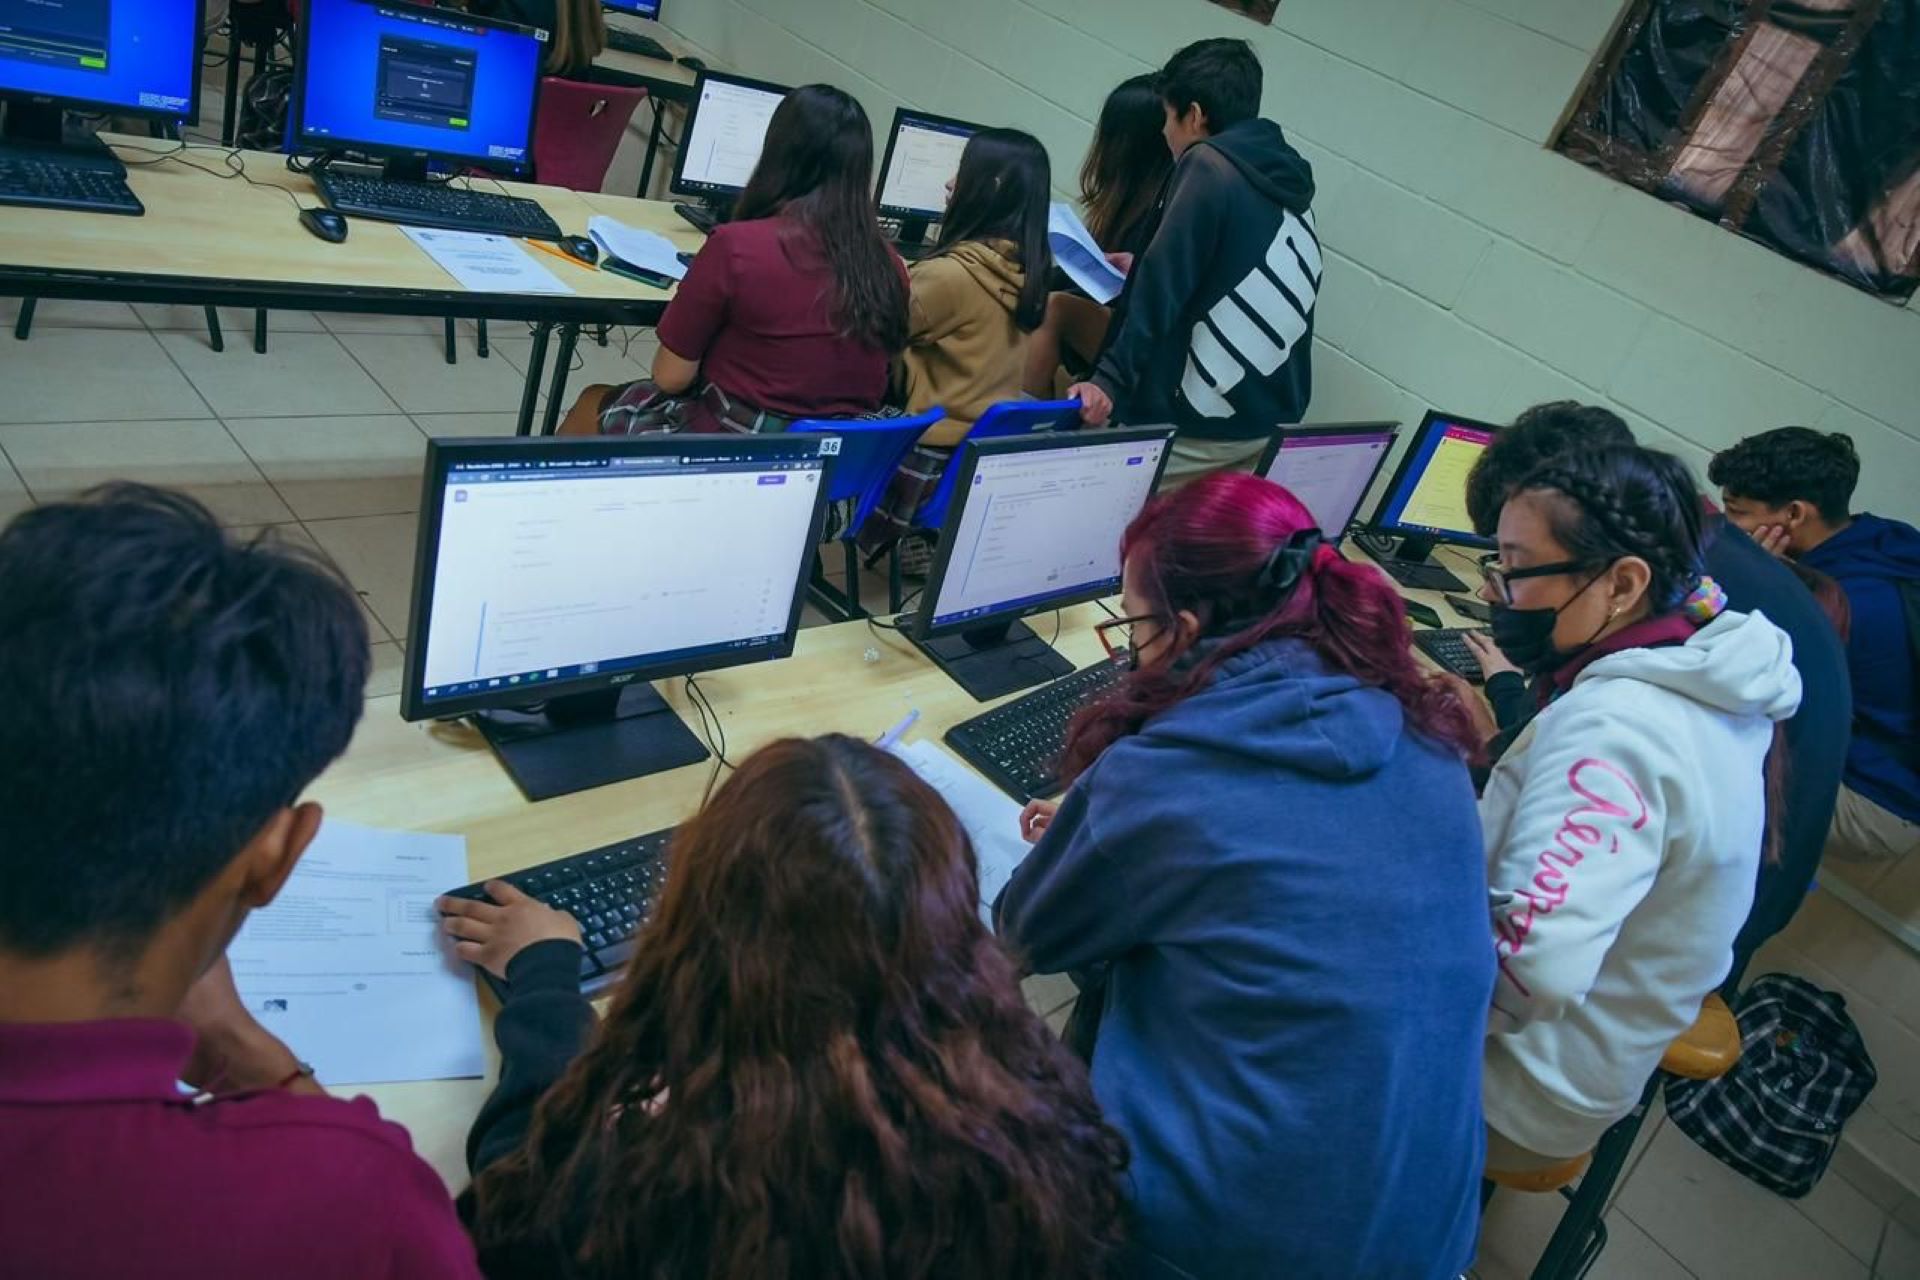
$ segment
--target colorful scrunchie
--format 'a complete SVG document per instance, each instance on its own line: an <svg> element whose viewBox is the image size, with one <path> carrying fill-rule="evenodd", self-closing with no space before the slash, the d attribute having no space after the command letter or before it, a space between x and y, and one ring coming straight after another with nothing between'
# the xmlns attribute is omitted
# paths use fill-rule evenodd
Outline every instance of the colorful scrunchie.
<svg viewBox="0 0 1920 1280"><path fill-rule="evenodd" d="M1682 604L1681 612L1692 621L1703 624L1712 620L1728 608L1728 600L1725 590L1710 576L1702 575L1698 584Z"/></svg>

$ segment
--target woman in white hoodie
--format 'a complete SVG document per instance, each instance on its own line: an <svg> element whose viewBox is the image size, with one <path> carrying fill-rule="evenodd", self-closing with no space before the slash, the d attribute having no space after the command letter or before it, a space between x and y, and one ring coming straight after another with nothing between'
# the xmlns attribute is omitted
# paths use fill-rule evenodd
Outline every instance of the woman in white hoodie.
<svg viewBox="0 0 1920 1280"><path fill-rule="evenodd" d="M1685 1030L1729 970L1732 945L1749 908L1767 830L1767 758L1775 724L1794 713L1801 695L1788 637L1762 615L1727 612L1718 588L1701 574L1700 502L1684 465L1667 454L1620 445L1556 458L1525 481L1500 511L1498 557L1484 567L1496 641L1512 662L1534 675L1545 705L1489 778L1482 800L1498 971L1483 1078L1491 1169L1525 1170L1583 1154L1633 1106L1669 1044Z"/></svg>

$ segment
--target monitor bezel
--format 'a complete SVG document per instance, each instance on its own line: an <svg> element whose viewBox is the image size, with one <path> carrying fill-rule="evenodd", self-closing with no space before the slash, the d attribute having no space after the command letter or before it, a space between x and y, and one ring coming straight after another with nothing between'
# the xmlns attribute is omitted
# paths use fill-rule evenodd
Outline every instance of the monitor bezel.
<svg viewBox="0 0 1920 1280"><path fill-rule="evenodd" d="M874 192L874 197L879 216L894 219L920 219L930 223L938 222L945 213L945 208L929 211L879 203L886 188L903 123L909 120L924 121L936 124L961 126L970 130L969 139L989 127L974 122L898 106L894 114Z"/></svg>
<svg viewBox="0 0 1920 1280"><path fill-rule="evenodd" d="M669 188L672 194L708 198L736 199L745 188L713 183L690 182L683 177L705 87L711 81L777 94L784 98L793 92L793 87L704 68L697 73L680 134L682 145L677 147Z"/></svg>
<svg viewBox="0 0 1920 1280"><path fill-rule="evenodd" d="M937 626L934 622L936 609L980 459L1012 454L1161 441L1164 445L1145 500L1150 501L1157 492L1171 454L1175 431L1171 427L1069 432L1051 432L964 442L959 455L948 465L959 467L936 554L921 597L922 603L909 633L911 638L922 641L991 627L1116 594L1117 584L1078 588L1042 600Z"/></svg>
<svg viewBox="0 0 1920 1280"><path fill-rule="evenodd" d="M660 22L664 12L665 0L609 0L602 0L602 10L642 21ZM636 12L635 8L624 7L624 5L637 5L650 2L655 10L651 15Z"/></svg>
<svg viewBox="0 0 1920 1280"><path fill-rule="evenodd" d="M206 28L206 0L193 0L195 37L190 83L188 111L184 115L165 110L147 109L115 102L57 94L46 94L0 87L0 97L57 105L64 109L111 113L111 115L156 122L176 122L182 125L199 125L202 100L203 63L209 38Z"/></svg>
<svg viewBox="0 0 1920 1280"><path fill-rule="evenodd" d="M1269 473L1287 442L1292 440L1385 433L1388 447L1376 456L1372 468L1345 526L1339 530L1322 530L1323 536L1330 540L1338 540L1359 520L1368 495L1376 484L1399 436L1400 424L1392 420L1326 424L1302 424L1284 427L1274 434L1253 473L1260 478L1272 481Z"/></svg>
<svg viewBox="0 0 1920 1280"><path fill-rule="evenodd" d="M1394 505L1393 498L1408 480L1410 468L1430 433L1440 428L1436 424L1455 425L1488 431L1497 435L1507 429L1501 425L1429 408L1409 438L1390 481L1380 498L1367 524L1370 531L1391 536L1421 538L1436 544L1465 546L1492 550L1497 544L1494 538L1483 538L1469 531L1439 531L1386 520L1386 512Z"/></svg>
<svg viewBox="0 0 1920 1280"><path fill-rule="evenodd" d="M840 441L838 435L786 434L753 436L585 437L538 437L435 439L428 442L424 465L401 702L401 718L408 721L455 719L479 711L525 706L532 702L790 657L794 651L816 551L822 535L834 463ZM529 698L527 688L479 693L429 701L424 696L429 625L450 465L598 453L610 457L668 457L703 452L749 459L812 456L822 460L822 471L807 537L800 555L786 627L774 643L559 680L539 687L537 697Z"/></svg>
<svg viewBox="0 0 1920 1280"><path fill-rule="evenodd" d="M309 136L304 112L308 75L312 65L310 50L313 5L326 2L358 4L373 8L386 3L398 8L418 8L403 0L308 0L301 22L297 24L294 78L289 101L289 115L295 149L306 152L342 152L374 158L450 163L499 173L511 177L525 177L532 173L534 129L544 75L546 33L532 27L457 10L424 9L426 14L453 12L461 21L507 34L528 36L543 48L536 67L526 126L526 160L519 164L506 164L493 157L427 149L416 149L330 135Z"/></svg>

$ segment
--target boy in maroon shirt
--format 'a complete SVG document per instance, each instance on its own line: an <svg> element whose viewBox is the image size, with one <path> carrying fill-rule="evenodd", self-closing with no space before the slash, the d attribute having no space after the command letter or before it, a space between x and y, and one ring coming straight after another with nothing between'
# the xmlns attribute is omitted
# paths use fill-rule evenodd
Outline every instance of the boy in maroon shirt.
<svg viewBox="0 0 1920 1280"><path fill-rule="evenodd" d="M255 1277L375 1280L477 1276L475 1261L439 1179L369 1101L330 1099L305 1065L242 1007L223 953L249 912L272 901L321 823L320 808L298 794L347 745L362 708L369 638L352 592L319 558L273 544L238 544L193 500L140 486L111 486L76 502L38 507L0 532L0 931L0 1278Z"/></svg>

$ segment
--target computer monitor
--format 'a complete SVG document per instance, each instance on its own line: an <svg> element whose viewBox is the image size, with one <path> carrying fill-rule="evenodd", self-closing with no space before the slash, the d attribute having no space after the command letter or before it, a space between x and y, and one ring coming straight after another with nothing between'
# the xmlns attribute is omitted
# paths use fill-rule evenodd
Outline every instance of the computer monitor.
<svg viewBox="0 0 1920 1280"><path fill-rule="evenodd" d="M742 192L758 162L768 126L774 112L790 91L787 86L704 70L698 75L670 185L674 193L702 197L716 205L727 205Z"/></svg>
<svg viewBox="0 0 1920 1280"><path fill-rule="evenodd" d="M195 122L198 116L204 0L0 0L0 94L17 106L27 99L26 110L8 110L8 138L24 142L59 143L61 109L93 110L163 122Z"/></svg>
<svg viewBox="0 0 1920 1280"><path fill-rule="evenodd" d="M1163 429L1054 433L968 442L949 465L960 468L939 547L918 614L907 629L914 642L976 699L984 701L1070 673L1074 667L1019 619L1114 593L1121 588L1121 535L1155 491L1170 450L1173 431Z"/></svg>
<svg viewBox="0 0 1920 1280"><path fill-rule="evenodd" d="M1347 530L1390 452L1397 432L1397 424L1386 422L1359 423L1284 427L1270 444L1257 469L1258 474L1286 488L1305 505L1326 538L1336 542Z"/></svg>
<svg viewBox="0 0 1920 1280"><path fill-rule="evenodd" d="M1463 591L1465 584L1428 560L1437 544L1449 544L1491 549L1494 541L1476 534L1466 509L1466 480L1471 469L1502 427L1437 411L1429 411L1415 432L1372 519L1373 536L1360 543L1401 585Z"/></svg>
<svg viewBox="0 0 1920 1280"><path fill-rule="evenodd" d="M518 174L530 169L533 124L544 45L531 30L508 23L397 0L307 0L299 37L291 111L296 145L305 150L354 152L386 161L389 177L422 178L431 160Z"/></svg>
<svg viewBox="0 0 1920 1280"><path fill-rule="evenodd" d="M651 20L659 20L663 0L602 0L603 7L606 11L634 16Z"/></svg>
<svg viewBox="0 0 1920 1280"><path fill-rule="evenodd" d="M954 179L968 140L984 126L902 108L896 110L879 176L878 203L880 216L901 220L901 242L912 244L923 242L929 223L940 221L946 209L948 184Z"/></svg>
<svg viewBox="0 0 1920 1280"><path fill-rule="evenodd" d="M793 651L810 563L822 531L829 460L840 442L833 436L683 437L434 441L427 450L402 711L407 720L471 715L524 792L534 800L698 762L707 750L645 682L789 656Z"/></svg>

